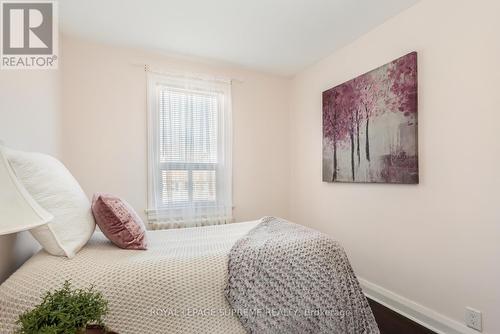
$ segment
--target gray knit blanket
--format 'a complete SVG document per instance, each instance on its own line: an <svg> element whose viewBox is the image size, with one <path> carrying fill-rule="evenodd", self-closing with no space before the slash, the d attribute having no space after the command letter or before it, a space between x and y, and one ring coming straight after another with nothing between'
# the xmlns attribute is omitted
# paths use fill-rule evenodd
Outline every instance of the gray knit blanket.
<svg viewBox="0 0 500 334"><path fill-rule="evenodd" d="M228 266L228 283L225 291L227 299L248 333L262 334L271 333L304 334L308 333L361 334L380 334L375 319L343 249L338 243L323 233L273 217L265 217L262 222L234 245L230 252Z"/></svg>

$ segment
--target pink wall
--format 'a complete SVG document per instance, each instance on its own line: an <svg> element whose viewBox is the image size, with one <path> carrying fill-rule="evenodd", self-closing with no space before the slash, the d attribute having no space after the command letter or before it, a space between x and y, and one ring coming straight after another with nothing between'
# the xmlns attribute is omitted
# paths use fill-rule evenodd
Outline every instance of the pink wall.
<svg viewBox="0 0 500 334"><path fill-rule="evenodd" d="M286 216L288 207L288 130L287 125L289 80L276 76L268 75L231 66L192 59L182 59L146 51L91 43L66 36L62 39L63 55L63 116L62 120L63 138L63 161L79 181L89 196L96 192L108 192L121 196L131 203L138 212L144 216L147 194L147 145L146 74L140 64L148 64L160 70L203 74L236 78L242 81L233 83L233 130L234 134L233 155L233 193L234 215L237 221L256 219L266 215Z"/></svg>
<svg viewBox="0 0 500 334"><path fill-rule="evenodd" d="M290 134L291 182L290 219L320 229L335 237L345 246L359 277L426 307L437 318L445 317L463 333L468 332L463 325L465 307L470 306L483 311L485 333L500 333L500 213L499 209L500 169L500 111L500 63L499 22L500 2L492 0L485 1L423 0L416 5L388 21L348 46L307 69L294 78L291 96ZM325 90L415 50L419 52L419 112L420 186L401 186L366 184L330 184L321 182L322 140L321 93Z"/></svg>

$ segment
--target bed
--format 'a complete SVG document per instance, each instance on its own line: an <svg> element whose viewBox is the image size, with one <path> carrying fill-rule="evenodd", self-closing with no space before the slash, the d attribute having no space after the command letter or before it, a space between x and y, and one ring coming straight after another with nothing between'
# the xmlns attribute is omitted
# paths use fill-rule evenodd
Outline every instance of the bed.
<svg viewBox="0 0 500 334"><path fill-rule="evenodd" d="M50 255L42 250L30 259L0 286L0 333L12 333L15 328L15 322L20 312L31 308L40 302L40 296L44 291L60 287L66 279L70 279L75 287L87 287L92 284L109 300L109 313L105 322L111 329L121 334L134 333L229 333L234 334L250 332L259 333L282 333L274 330L251 331L229 303L229 296L237 290L228 291L228 267L229 255L236 245L251 247L247 235L261 225L261 220L241 223L149 232L149 249L145 251L135 251L119 249L97 231L86 246L72 259ZM363 296L355 296L362 293L353 274L349 273L350 267L348 263L338 270L346 271L354 288L354 293L343 285L340 290L343 294L338 300L353 309L361 303L361 311L355 316L367 327L362 331L353 326L337 333L370 334L379 332ZM277 242L278 250L287 242L283 239ZM306 331L310 333L327 333L320 329ZM242 277L236 283L249 285ZM249 263L260 261L256 255ZM256 249L258 254L262 248L260 244ZM244 300L240 295L236 301Z"/></svg>
<svg viewBox="0 0 500 334"><path fill-rule="evenodd" d="M6 150L0 146L0 181L3 227L8 226L7 232L28 229L43 248L0 285L0 334L15 332L18 315L39 305L44 292L60 288L67 279L77 288L87 288L92 285L108 300L108 313L104 322L111 329L122 334L148 333L275 334L331 333L346 334L380 334L374 318L342 246L329 236L312 229L273 217L265 217L257 221L232 224L146 232L144 225L131 206L116 196L101 195L91 204L77 181L59 160L43 154ZM26 226L26 212L31 212L30 224ZM96 221L104 233L95 232Z"/></svg>

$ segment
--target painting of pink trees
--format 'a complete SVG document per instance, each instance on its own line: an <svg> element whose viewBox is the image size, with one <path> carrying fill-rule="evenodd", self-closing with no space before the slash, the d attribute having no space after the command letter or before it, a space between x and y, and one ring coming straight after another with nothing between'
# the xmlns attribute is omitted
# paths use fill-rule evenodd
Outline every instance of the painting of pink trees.
<svg viewBox="0 0 500 334"><path fill-rule="evenodd" d="M390 183L413 184L418 183L417 98L417 53L413 52L376 69L328 90L323 93L323 181L328 182Z"/></svg>

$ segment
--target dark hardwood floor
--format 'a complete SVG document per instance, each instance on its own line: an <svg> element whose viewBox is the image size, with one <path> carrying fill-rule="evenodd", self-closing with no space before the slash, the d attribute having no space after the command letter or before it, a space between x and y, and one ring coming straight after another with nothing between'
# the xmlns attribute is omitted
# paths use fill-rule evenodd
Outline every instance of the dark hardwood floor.
<svg viewBox="0 0 500 334"><path fill-rule="evenodd" d="M368 299L370 305L375 317L380 330L381 334L436 334L436 333L420 325L390 309L370 299Z"/></svg>

